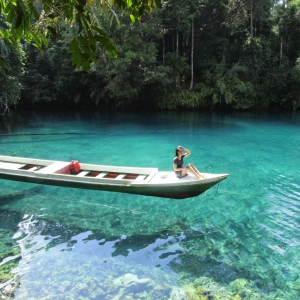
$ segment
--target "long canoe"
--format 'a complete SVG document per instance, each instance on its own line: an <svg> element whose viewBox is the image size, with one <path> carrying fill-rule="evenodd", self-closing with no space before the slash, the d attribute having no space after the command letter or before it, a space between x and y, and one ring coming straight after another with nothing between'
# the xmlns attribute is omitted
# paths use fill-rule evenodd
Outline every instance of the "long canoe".
<svg viewBox="0 0 300 300"><path fill-rule="evenodd" d="M136 194L168 198L181 199L198 196L222 180L228 177L230 174L218 174L202 173L206 178L198 180L192 174L182 178L177 178L174 172L166 171L160 171L156 168L120 167L80 163L80 171L73 173L69 162L35 159L0 155L0 178L10 180L41 184L76 188L97 190Z"/></svg>

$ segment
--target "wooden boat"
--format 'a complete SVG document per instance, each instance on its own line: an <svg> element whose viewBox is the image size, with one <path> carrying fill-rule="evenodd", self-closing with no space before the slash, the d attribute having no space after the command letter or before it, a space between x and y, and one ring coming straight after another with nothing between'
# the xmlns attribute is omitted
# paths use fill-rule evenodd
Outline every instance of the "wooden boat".
<svg viewBox="0 0 300 300"><path fill-rule="evenodd" d="M175 176L175 172L160 171L156 168L146 168L124 167L97 165L80 163L80 169L76 172L72 172L70 162L56 161L26 158L7 156L0 156L0 178L11 180L41 184L87 189L109 191L144 195L178 199L182 199L199 195L222 180L229 176L229 174L215 174L203 173L206 179L197 180L194 176L190 175L180 179Z"/></svg>

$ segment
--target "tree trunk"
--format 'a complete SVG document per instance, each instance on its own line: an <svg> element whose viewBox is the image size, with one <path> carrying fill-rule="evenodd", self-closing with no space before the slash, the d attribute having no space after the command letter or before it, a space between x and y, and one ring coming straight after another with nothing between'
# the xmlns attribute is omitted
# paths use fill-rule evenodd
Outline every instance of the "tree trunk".
<svg viewBox="0 0 300 300"><path fill-rule="evenodd" d="M194 20L192 20L191 29L191 77L190 88L188 89L192 90L194 81Z"/></svg>
<svg viewBox="0 0 300 300"><path fill-rule="evenodd" d="M251 34L251 38L253 38L253 1L251 0L250 5L250 26L251 26L250 30Z"/></svg>
<svg viewBox="0 0 300 300"><path fill-rule="evenodd" d="M177 29L176 31L176 52L179 59L179 34ZM180 83L180 74L178 70L176 72L176 88L179 89L181 88Z"/></svg>
<svg viewBox="0 0 300 300"><path fill-rule="evenodd" d="M8 101L6 97L6 101L0 100L0 106L1 110L0 115L4 115L6 113L10 114L8 103ZM3 108L3 113L2 111Z"/></svg>
<svg viewBox="0 0 300 300"><path fill-rule="evenodd" d="M165 35L163 32L163 66L165 66Z"/></svg>
<svg viewBox="0 0 300 300"><path fill-rule="evenodd" d="M283 51L283 44L282 39L281 37L280 48L280 67L282 65L282 61Z"/></svg>
<svg viewBox="0 0 300 300"><path fill-rule="evenodd" d="M179 34L177 29L176 31L176 52L178 56L179 54Z"/></svg>

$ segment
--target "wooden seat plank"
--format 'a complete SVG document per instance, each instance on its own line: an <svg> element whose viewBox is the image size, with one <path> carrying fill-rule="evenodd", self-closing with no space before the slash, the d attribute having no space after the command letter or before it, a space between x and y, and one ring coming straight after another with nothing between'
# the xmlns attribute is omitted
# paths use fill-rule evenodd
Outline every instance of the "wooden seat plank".
<svg viewBox="0 0 300 300"><path fill-rule="evenodd" d="M56 162L52 164L44 168L43 168L37 172L44 173L53 173L59 171L59 170L64 168L70 165L68 164L70 163L62 162Z"/></svg>
<svg viewBox="0 0 300 300"><path fill-rule="evenodd" d="M102 178L108 174L107 172L101 172L100 174L95 177L97 178Z"/></svg>
<svg viewBox="0 0 300 300"><path fill-rule="evenodd" d="M79 177L83 177L87 175L90 171L81 171L80 173L75 176Z"/></svg>
<svg viewBox="0 0 300 300"><path fill-rule="evenodd" d="M135 180L139 181L140 180L144 180L145 179L147 175L139 175Z"/></svg>

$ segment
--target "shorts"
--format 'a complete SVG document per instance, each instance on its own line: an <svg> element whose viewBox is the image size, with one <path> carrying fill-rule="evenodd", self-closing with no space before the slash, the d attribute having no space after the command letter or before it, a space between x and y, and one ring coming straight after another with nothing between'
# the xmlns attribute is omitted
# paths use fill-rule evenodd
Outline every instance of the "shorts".
<svg viewBox="0 0 300 300"><path fill-rule="evenodd" d="M178 178L182 178L188 175L187 173L184 175L182 175L182 171L175 171L176 177Z"/></svg>

